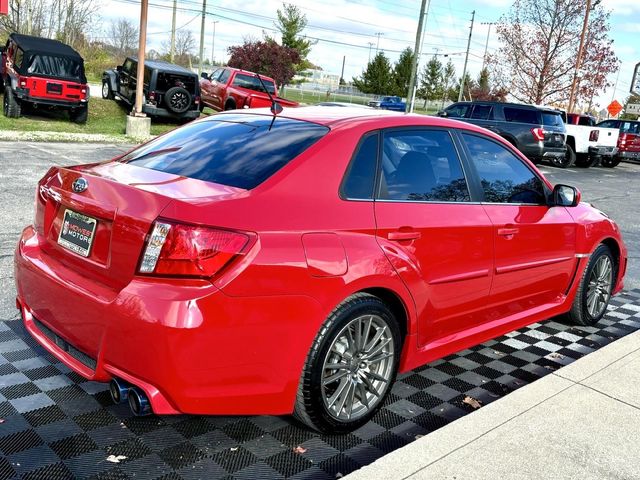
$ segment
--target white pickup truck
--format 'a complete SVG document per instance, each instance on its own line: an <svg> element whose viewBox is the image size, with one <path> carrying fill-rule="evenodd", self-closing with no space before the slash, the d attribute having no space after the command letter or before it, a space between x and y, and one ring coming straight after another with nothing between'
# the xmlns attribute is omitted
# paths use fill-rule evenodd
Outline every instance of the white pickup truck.
<svg viewBox="0 0 640 480"><path fill-rule="evenodd" d="M566 134L567 155L575 156L575 165L582 167L589 167L599 163L605 167L613 167L617 164L614 159L617 152L617 147L619 130L615 128L605 128L596 126L596 120L591 116L584 114L565 114L563 111L563 118L565 122Z"/></svg>

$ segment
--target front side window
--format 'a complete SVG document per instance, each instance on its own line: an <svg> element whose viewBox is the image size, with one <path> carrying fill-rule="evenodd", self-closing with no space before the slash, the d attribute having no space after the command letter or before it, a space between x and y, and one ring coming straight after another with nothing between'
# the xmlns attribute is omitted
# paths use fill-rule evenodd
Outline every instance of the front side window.
<svg viewBox="0 0 640 480"><path fill-rule="evenodd" d="M133 63L133 61L129 59L127 59L124 63L122 69L124 72L128 72L127 73L132 71Z"/></svg>
<svg viewBox="0 0 640 480"><path fill-rule="evenodd" d="M373 133L365 136L357 148L354 156L351 161L344 179L341 193L343 198L348 199L372 199L376 169L378 149L378 133Z"/></svg>
<svg viewBox="0 0 640 480"><path fill-rule="evenodd" d="M223 69L221 73L219 78L216 80L221 83L226 83L228 80L231 74L231 71L227 69Z"/></svg>
<svg viewBox="0 0 640 480"><path fill-rule="evenodd" d="M392 130L385 132L383 141L382 170L379 194L379 199L405 201L456 202L465 202L471 199L461 164L451 136L447 130L420 130Z"/></svg>
<svg viewBox="0 0 640 480"><path fill-rule="evenodd" d="M480 179L486 202L495 203L513 203L546 204L546 198L544 185L541 179L537 176L515 155L505 147L489 139L475 135L463 133L462 136L468 148L470 155L470 159L476 169Z"/></svg>
<svg viewBox="0 0 640 480"><path fill-rule="evenodd" d="M470 106L467 104L459 104L457 105L453 105L449 107L445 110L449 117L458 118L464 118L468 111Z"/></svg>

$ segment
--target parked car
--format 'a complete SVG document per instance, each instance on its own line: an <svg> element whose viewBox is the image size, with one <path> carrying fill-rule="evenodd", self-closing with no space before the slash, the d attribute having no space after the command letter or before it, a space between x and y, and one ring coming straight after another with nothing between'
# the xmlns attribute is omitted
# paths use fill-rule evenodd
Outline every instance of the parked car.
<svg viewBox="0 0 640 480"><path fill-rule="evenodd" d="M202 94L202 107L207 106L217 111L245 108L259 108L271 106L272 101L266 92L265 87L274 99L283 107L298 107L298 103L279 97L276 85L272 78L247 71L229 67L217 68L210 76L203 72L200 82Z"/></svg>
<svg viewBox="0 0 640 480"><path fill-rule="evenodd" d="M406 103L402 101L401 97L397 96L385 96L380 99L368 102L368 106L381 109L396 111L405 112L406 110Z"/></svg>
<svg viewBox="0 0 640 480"><path fill-rule="evenodd" d="M145 60L142 111L150 116L190 120L197 118L200 114L200 88L197 74L183 67L163 61L152 60ZM137 84L137 59L129 56L121 66L103 72L102 79L102 98L107 99L118 99L123 101L129 106L134 107Z"/></svg>
<svg viewBox="0 0 640 480"><path fill-rule="evenodd" d="M568 113L561 111L567 133L567 155L575 157L575 165L583 167L589 167L593 165L600 164L606 167L612 167L616 165L615 160L618 150L617 146L619 133L617 129L613 128L605 128L596 126L595 118L589 115L584 114Z"/></svg>
<svg viewBox="0 0 640 480"><path fill-rule="evenodd" d="M71 121L77 123L86 123L88 114L89 89L85 75L83 58L71 47L59 41L27 35L11 33L3 50L0 65L0 85L4 86L3 114L14 119L20 117L24 107L58 109L68 110Z"/></svg>
<svg viewBox="0 0 640 480"><path fill-rule="evenodd" d="M431 117L361 109L310 107L286 110L277 118L266 109L226 112L187 124L109 162L51 168L37 185L34 223L23 230L15 255L16 299L27 329L45 349L84 378L109 382L114 402L128 401L134 414L292 414L313 429L335 433L351 430L368 421L383 403L398 371L403 372L521 327L562 314L579 325L593 325L604 316L610 296L622 289L628 254L617 226L607 215L581 201L577 188L551 184L521 153L497 134L470 124Z"/></svg>
<svg viewBox="0 0 640 480"><path fill-rule="evenodd" d="M603 164L604 166L613 167L617 166L623 159L640 160L640 121L610 119L603 121L598 124L599 127L614 128L619 130L618 144L617 145L618 150L617 154L612 160L610 164Z"/></svg>
<svg viewBox="0 0 640 480"><path fill-rule="evenodd" d="M513 103L489 102L476 101L478 102L460 102L454 103L438 113L440 117L454 118L477 125L497 133L517 148L536 164L546 159L554 166L562 168L569 167L575 159L567 152L565 142L566 131L560 112L554 109Z"/></svg>

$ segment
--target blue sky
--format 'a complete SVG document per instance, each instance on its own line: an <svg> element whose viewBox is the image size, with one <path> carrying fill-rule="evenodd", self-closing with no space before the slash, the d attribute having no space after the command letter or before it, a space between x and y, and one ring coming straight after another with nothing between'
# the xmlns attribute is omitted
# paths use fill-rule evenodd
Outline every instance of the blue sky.
<svg viewBox="0 0 640 480"><path fill-rule="evenodd" d="M348 79L361 73L369 58L379 47L395 62L399 51L408 46L414 47L420 0L325 0L321 2L306 0L289 0L306 14L308 21L307 35L318 39L308 58L328 72L339 74L342 64L342 57L346 56L344 77ZM433 54L446 55L453 61L459 76L462 70L472 10L477 10L471 45L468 69L474 78L481 68L489 26L482 23L497 21L511 6L513 0L431 0L422 52L428 57ZM246 38L261 39L263 32L272 33L276 11L283 3L279 0L209 0L207 8L205 53L210 59L213 36L213 21L216 20L215 55L216 60L227 59L226 50L228 46L241 43ZM622 102L627 96L635 63L640 62L640 0L602 0L605 7L612 11L610 36L614 39L615 52L622 62L617 89L611 88L596 100L604 108L614 97ZM162 43L168 41L171 24L171 0L150 0L148 48L161 49ZM179 0L178 27L191 30L199 46L201 0ZM102 19L103 26L111 19L122 16L137 22L139 9L134 0L108 0ZM487 50L492 52L499 48L499 43L492 27ZM617 77L614 73L610 79L613 84Z"/></svg>

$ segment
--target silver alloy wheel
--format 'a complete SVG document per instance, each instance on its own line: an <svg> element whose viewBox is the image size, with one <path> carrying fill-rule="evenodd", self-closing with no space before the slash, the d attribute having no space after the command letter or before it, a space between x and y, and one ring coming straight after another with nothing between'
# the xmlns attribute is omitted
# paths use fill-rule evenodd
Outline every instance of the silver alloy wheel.
<svg viewBox="0 0 640 480"><path fill-rule="evenodd" d="M109 94L109 85L105 82L103 82L102 89L102 96L104 99L108 98Z"/></svg>
<svg viewBox="0 0 640 480"><path fill-rule="evenodd" d="M597 318L603 313L608 303L612 287L613 269L610 257L605 254L598 258L594 267L591 272L587 290L587 309L592 318Z"/></svg>
<svg viewBox="0 0 640 480"><path fill-rule="evenodd" d="M355 420L365 415L377 406L384 395L393 375L394 363L394 343L392 333L387 323L379 315L363 315L352 320L336 336L324 360L321 389L324 404L329 414L338 420L349 421Z"/></svg>

